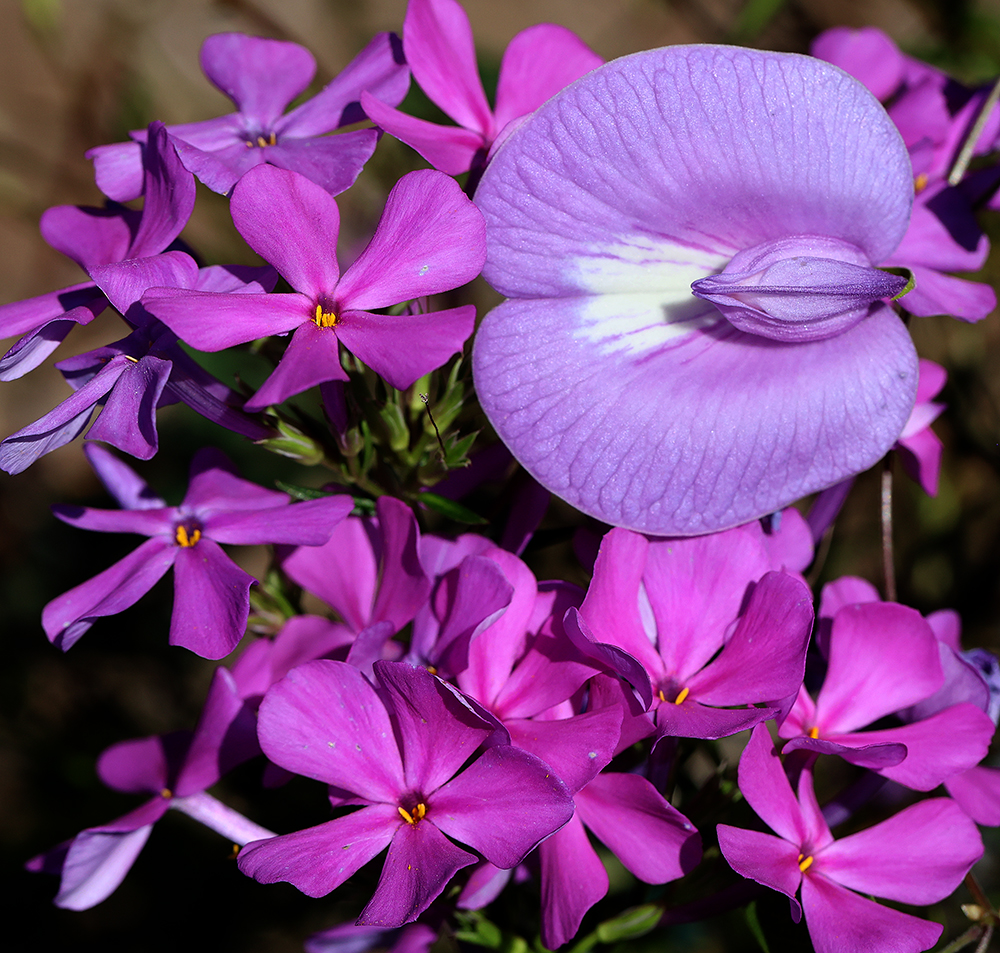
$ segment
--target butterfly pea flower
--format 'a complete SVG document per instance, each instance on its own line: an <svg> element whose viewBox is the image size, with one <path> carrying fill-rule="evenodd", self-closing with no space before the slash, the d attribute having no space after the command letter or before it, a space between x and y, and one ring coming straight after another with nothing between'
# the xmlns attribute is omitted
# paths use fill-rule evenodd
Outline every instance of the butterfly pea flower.
<svg viewBox="0 0 1000 953"><path fill-rule="evenodd" d="M454 844L453 839L474 849L498 868L514 868L537 843L564 825L572 814L572 800L564 785L538 758L505 744L475 753L495 730L430 673L403 662L376 661L373 668L377 690L351 664L321 659L298 667L268 691L259 710L259 740L266 756L279 766L326 783L361 809L312 828L249 844L239 853L239 869L261 882L287 881L313 898L328 894L388 847L388 853L376 891L358 919L358 925L394 928L416 919L442 891L456 871L477 861L476 856Z"/></svg>
<svg viewBox="0 0 1000 953"><path fill-rule="evenodd" d="M500 64L495 111L488 103L478 71L472 31L468 18L457 0L410 0L404 20L403 51L415 79L430 99L458 124L450 127L421 120L398 111L373 89L361 93L361 105L368 116L385 131L413 148L438 170L454 175L481 168L492 145L524 117L569 84L604 62L570 30L554 24L537 24L517 34L508 45Z"/></svg>
<svg viewBox="0 0 1000 953"><path fill-rule="evenodd" d="M249 587L257 580L237 566L224 552L219 543L243 545L272 544L317 545L326 541L335 526L353 509L351 497L342 495L291 504L288 496L238 478L226 456L212 448L201 449L192 461L189 488L179 507L167 506L129 467L95 444L85 450L98 476L124 509L115 511L69 506L54 506L55 516L72 525L101 532L135 533L149 537L138 549L96 576L47 603L41 621L49 640L66 651L100 618L121 612L142 597L172 566L175 570L173 611L170 626L170 644L181 645L206 658L220 658L232 651L242 638L249 614Z"/></svg>
<svg viewBox="0 0 1000 953"><path fill-rule="evenodd" d="M480 402L505 445L541 484L586 513L606 522L655 535L690 535L720 530L764 515L871 466L895 443L913 408L918 360L905 326L885 301L903 290L903 279L879 269L907 233L913 194L909 157L898 132L870 92L847 75L815 58L696 45L636 53L598 68L552 98L505 139L486 168L475 198L486 219L489 251L483 277L509 299L487 315L477 333L472 365Z"/></svg>
<svg viewBox="0 0 1000 953"><path fill-rule="evenodd" d="M941 934L943 927L869 900L858 893L916 905L932 904L952 894L984 850L976 825L947 797L918 802L877 825L835 840L817 803L809 770L801 773L796 797L772 745L766 726L756 727L740 760L738 777L741 794L774 834L718 825L719 848L732 868L740 875L789 896L796 921L803 913L816 953L863 953L882 949L913 953L931 948Z"/></svg>
<svg viewBox="0 0 1000 953"><path fill-rule="evenodd" d="M100 779L109 787L125 793L153 794L153 798L121 818L81 832L71 841L28 861L28 870L58 874L62 878L55 905L74 910L88 909L107 898L122 882L149 837L154 825L172 808L200 821L231 841L241 845L272 834L205 792L223 775L258 752L253 716L247 712L233 676L221 666L215 672L201 717L194 731L133 740L113 745L101 754L96 768Z"/></svg>
<svg viewBox="0 0 1000 953"><path fill-rule="evenodd" d="M358 101L361 90L369 89L393 106L402 100L409 86L409 72L402 59L398 38L388 33L379 33L351 63L315 96L286 113L286 106L309 86L317 66L311 53L296 43L224 32L205 39L199 59L207 78L233 101L238 111L215 119L166 127L184 166L212 190L226 195L245 172L265 162L301 173L336 195L351 186L374 150L379 136L375 130L363 129L327 136L331 132L364 119ZM109 197L121 202L136 198L142 191L141 161L149 142L143 131L130 133L133 141L98 147L86 153L94 162L97 185Z"/></svg>
<svg viewBox="0 0 1000 953"><path fill-rule="evenodd" d="M340 362L340 344L396 388L404 389L460 351L473 329L475 308L471 305L427 313L377 314L372 311L458 287L478 275L485 257L484 228L480 214L451 178L428 169L403 176L391 191L371 243L341 276L336 254L340 215L335 200L324 190L299 174L264 164L246 174L234 190L231 206L234 223L246 241L288 281L294 293L261 295L214 294L179 290L152 290L142 297L143 305L185 341L200 350L215 351L272 334L294 332L280 363L244 408L256 411L323 382L349 379Z"/></svg>

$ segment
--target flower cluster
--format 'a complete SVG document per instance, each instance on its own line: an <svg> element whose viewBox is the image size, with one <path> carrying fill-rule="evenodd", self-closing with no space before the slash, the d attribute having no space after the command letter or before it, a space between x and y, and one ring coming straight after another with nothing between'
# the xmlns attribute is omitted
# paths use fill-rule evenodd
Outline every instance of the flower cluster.
<svg viewBox="0 0 1000 953"><path fill-rule="evenodd" d="M1000 663L986 650L962 651L954 613L922 614L850 576L811 590L823 566L817 549L857 475L894 451L927 494L936 493L943 446L931 430L946 370L918 357L906 321L940 312L976 322L996 305L992 289L948 274L978 269L989 250L973 211L995 202L997 126L986 90L953 90L944 74L904 56L878 31L829 31L807 56L707 45L646 50L606 64L565 27L541 23L514 36L502 59L493 107L479 79L471 27L457 0L409 0L401 38L380 34L325 88L286 112L316 71L311 53L293 43L227 32L205 40L201 67L238 111L211 121L149 127L90 152L105 208L55 207L42 216L43 237L86 272L77 285L0 308L0 329L20 338L0 361L0 377L12 379L42 364L73 328L112 307L126 325L123 339L57 364L74 393L47 415L0 442L0 467L13 474L86 431L85 456L120 510L58 505L55 517L80 529L146 536L134 552L46 604L41 623L51 643L67 652L95 622L130 609L173 567L174 599L168 641L218 664L196 729L114 744L98 760L106 786L150 800L27 863L62 878L56 904L81 911L109 897L171 807L233 841L240 872L262 883L287 882L314 899L341 890L352 919L310 939L308 950L427 949L441 935L496 948L608 943L781 892L821 953L928 950L943 927L867 897L924 907L950 896L984 852L977 824L1000 825L1000 775L986 761L1000 711ZM184 499L171 506L108 446L145 462L158 453L158 408L179 401L259 449L323 470L273 489L243 479L220 449L197 450ZM254 758L271 788L298 776L321 783L331 814L275 834L207 790ZM385 132L434 166L400 173L362 250L339 248L343 200ZM195 179L227 198L234 228L263 266L204 266L181 238L195 204ZM539 577L534 553L567 527L541 526L551 493L595 519L575 532L578 584ZM231 350L270 362L260 384L221 381L202 367L203 354ZM440 126L405 111L410 76L456 125ZM506 299L481 320L461 289L481 274ZM274 546L269 573L258 580L221 546ZM532 912L502 942L491 905L506 893ZM613 915L612 869L643 906ZM975 926L983 937L1000 918L991 908Z"/></svg>

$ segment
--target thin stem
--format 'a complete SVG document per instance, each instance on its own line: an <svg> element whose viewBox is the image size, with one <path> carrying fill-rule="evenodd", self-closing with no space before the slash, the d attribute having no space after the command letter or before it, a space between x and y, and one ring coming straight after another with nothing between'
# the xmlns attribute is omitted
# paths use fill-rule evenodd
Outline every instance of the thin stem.
<svg viewBox="0 0 1000 953"><path fill-rule="evenodd" d="M980 942L976 949L975 953L985 953L991 941L994 929L992 924L988 925Z"/></svg>
<svg viewBox="0 0 1000 953"><path fill-rule="evenodd" d="M993 85L980 110L973 125L965 138L961 149L948 176L948 184L953 187L960 182L964 175L973 156L976 145L984 129L995 106L1000 98L1000 77Z"/></svg>
<svg viewBox="0 0 1000 953"><path fill-rule="evenodd" d="M885 586L885 596L887 601L896 602L897 593L893 554L892 525L892 458L890 453L883 461L881 480L881 524L883 567Z"/></svg>

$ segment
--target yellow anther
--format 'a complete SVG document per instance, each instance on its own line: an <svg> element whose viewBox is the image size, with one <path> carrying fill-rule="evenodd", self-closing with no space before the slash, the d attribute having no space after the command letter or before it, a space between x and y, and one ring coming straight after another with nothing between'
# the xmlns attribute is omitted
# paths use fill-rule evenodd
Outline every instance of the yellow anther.
<svg viewBox="0 0 1000 953"><path fill-rule="evenodd" d="M658 697L661 702L666 702L666 699L664 693L661 688L658 692Z"/></svg>
<svg viewBox="0 0 1000 953"><path fill-rule="evenodd" d="M432 665L428 665L427 668L428 673L434 676L438 675L438 669Z"/></svg>
<svg viewBox="0 0 1000 953"><path fill-rule="evenodd" d="M324 328L332 327L339 323L339 319L334 312L325 312L321 304L317 304L313 320L317 327Z"/></svg>
<svg viewBox="0 0 1000 953"><path fill-rule="evenodd" d="M166 799L169 799L173 797L173 793L170 788L165 787L161 789L160 796Z"/></svg>
<svg viewBox="0 0 1000 953"><path fill-rule="evenodd" d="M675 705L679 705L683 703L683 702L689 694L689 688L685 686L679 693L675 699L674 702Z"/></svg>
<svg viewBox="0 0 1000 953"><path fill-rule="evenodd" d="M406 822L412 825L416 823L413 818L403 807L399 806L397 809L399 813Z"/></svg>
<svg viewBox="0 0 1000 953"><path fill-rule="evenodd" d="M412 814L402 807L398 807L397 809L402 818L411 825L415 825L419 821L426 815L426 807L424 803L420 802L414 807Z"/></svg>
<svg viewBox="0 0 1000 953"><path fill-rule="evenodd" d="M813 856L804 857L804 855L800 853L798 856L798 864L800 871L805 872L812 864L814 860Z"/></svg>
<svg viewBox="0 0 1000 953"><path fill-rule="evenodd" d="M918 194L926 188L929 178L927 173L922 172L915 178L915 193Z"/></svg>
<svg viewBox="0 0 1000 953"><path fill-rule="evenodd" d="M187 548L194 547L201 537L201 532L198 528L193 529L189 535L187 528L182 524L177 527L175 534L175 538L178 545Z"/></svg>
<svg viewBox="0 0 1000 953"><path fill-rule="evenodd" d="M818 739L819 735L819 730L817 726L812 726L809 731L808 734L811 739Z"/></svg>

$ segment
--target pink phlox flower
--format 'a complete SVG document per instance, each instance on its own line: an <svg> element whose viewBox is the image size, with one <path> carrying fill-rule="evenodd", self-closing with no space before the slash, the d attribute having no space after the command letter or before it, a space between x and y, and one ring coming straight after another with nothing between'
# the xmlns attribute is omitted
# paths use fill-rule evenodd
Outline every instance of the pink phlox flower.
<svg viewBox="0 0 1000 953"><path fill-rule="evenodd" d="M944 404L932 400L943 388L947 378L946 370L934 362L920 358L918 387L914 409L895 446L905 471L931 496L935 496L937 492L943 447L942 443L930 426L945 408Z"/></svg>
<svg viewBox="0 0 1000 953"><path fill-rule="evenodd" d="M199 60L208 79L236 104L238 112L214 119L166 127L185 166L213 191L226 194L246 171L266 162L305 175L334 195L349 188L374 150L379 135L372 129L361 129L327 137L328 133L364 119L358 101L361 90L367 89L394 105L402 100L409 86L409 72L402 60L398 37L388 33L379 33L357 57L318 94L285 114L285 107L308 87L317 69L313 55L296 43L224 32L205 39ZM86 153L94 161L97 186L108 196L121 202L133 199L142 193L143 183L139 170L148 140L143 130L130 133L134 141L97 147Z"/></svg>
<svg viewBox="0 0 1000 953"><path fill-rule="evenodd" d="M404 21L403 48L414 77L428 97L459 125L450 128L402 114L374 91L361 93L361 105L369 117L384 130L413 148L434 167L453 176L482 167L490 150L517 122L569 84L604 62L570 30L553 24L537 24L515 35L506 49L500 67L495 110L490 108L479 76L471 26L458 0L410 0Z"/></svg>
<svg viewBox="0 0 1000 953"><path fill-rule="evenodd" d="M765 727L756 726L739 763L739 788L751 807L776 835L718 824L719 845L725 858L737 873L789 896L796 921L803 911L816 953L867 953L890 948L898 953L915 953L931 948L942 932L941 926L875 903L858 893L921 906L936 902L952 893L984 851L977 828L948 797L918 802L875 826L835 841L817 804L810 771L801 772L796 798ZM801 907L796 899L801 889Z"/></svg>
<svg viewBox="0 0 1000 953"><path fill-rule="evenodd" d="M30 860L27 869L61 875L60 889L55 901L57 906L75 910L87 909L106 899L122 882L151 833L154 824L172 807L195 817L238 845L269 834L205 793L224 774L258 752L253 714L244 707L232 675L222 667L216 670L200 720L194 732L182 732L117 743L102 753L97 764L97 773L106 785L121 792L153 794L153 798L128 814L105 825L84 830L71 841Z"/></svg>
<svg viewBox="0 0 1000 953"><path fill-rule="evenodd" d="M218 544L254 545L265 544L319 545L327 540L333 528L352 510L353 502L347 494L291 504L288 495L263 488L238 477L228 459L216 449L203 449L193 458L189 488L181 505L172 508L154 494L130 468L97 445L88 445L84 450L102 482L124 508L120 511L64 506L53 507L57 517L77 527L104 532L136 533L149 537L138 549L96 576L49 602L43 610L42 624L50 640L64 650L72 646L98 618L119 613L142 597L172 566L175 571L173 609L169 640L207 658L220 658L233 650L244 634L249 612L249 588L256 580L237 566Z"/></svg>
<svg viewBox="0 0 1000 953"><path fill-rule="evenodd" d="M268 691L259 711L259 738L266 756L282 767L326 783L343 796L339 803L361 805L360 809L313 828L250 844L239 855L239 869L261 882L288 881L310 896L323 897L388 846L388 854L376 892L358 919L359 925L398 927L415 919L438 896L456 871L477 861L476 856L452 843L452 838L470 847L499 868L514 868L537 843L565 824L574 809L567 789L540 760L507 744L476 752L494 729L429 672L402 662L377 661L373 666L378 692L353 665L321 659L298 667Z"/></svg>
<svg viewBox="0 0 1000 953"><path fill-rule="evenodd" d="M475 308L471 305L427 313L378 314L373 312L416 298L454 289L478 275L485 257L485 234L481 215L451 178L427 169L403 176L392 189L371 243L341 276L336 254L340 210L328 192L299 174L265 164L248 172L233 191L231 209L235 225L251 247L276 268L293 289L293 293L250 296L190 291L147 292L143 305L193 347L212 352L270 335L294 332L279 365L245 407L256 411L323 382L348 379L338 353L340 344L396 388L403 389L459 352L473 328Z"/></svg>

